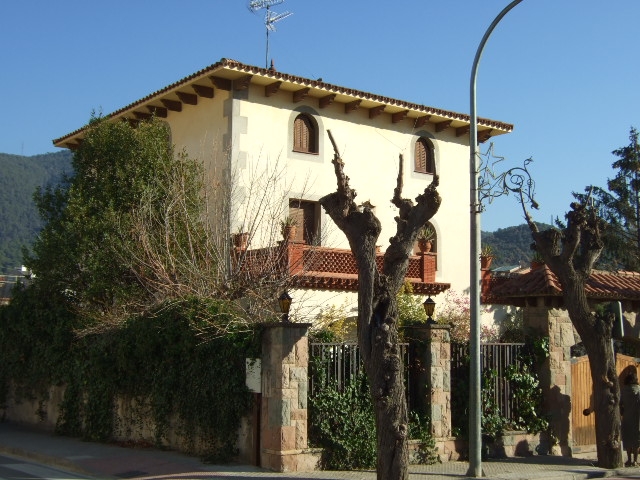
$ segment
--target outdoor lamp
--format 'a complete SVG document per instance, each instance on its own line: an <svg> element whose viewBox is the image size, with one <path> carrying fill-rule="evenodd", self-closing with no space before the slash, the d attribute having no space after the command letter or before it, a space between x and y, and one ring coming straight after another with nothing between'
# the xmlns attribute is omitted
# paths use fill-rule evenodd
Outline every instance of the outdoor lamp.
<svg viewBox="0 0 640 480"><path fill-rule="evenodd" d="M288 316L290 308L292 302L292 298L285 290L278 299L279 308L283 314L282 319L283 322L289 322L289 318Z"/></svg>
<svg viewBox="0 0 640 480"><path fill-rule="evenodd" d="M425 301L423 304L424 309L427 316L427 324L428 324L432 325L437 323L432 317L433 314L435 309L436 302L429 296Z"/></svg>

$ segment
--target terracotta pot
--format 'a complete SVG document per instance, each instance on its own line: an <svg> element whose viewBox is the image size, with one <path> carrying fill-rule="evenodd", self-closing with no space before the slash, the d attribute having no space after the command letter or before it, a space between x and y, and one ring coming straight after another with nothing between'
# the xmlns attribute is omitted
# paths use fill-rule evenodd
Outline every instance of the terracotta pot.
<svg viewBox="0 0 640 480"><path fill-rule="evenodd" d="M494 258L495 257L489 256L482 256L480 257L481 269L489 269L491 265Z"/></svg>
<svg viewBox="0 0 640 480"><path fill-rule="evenodd" d="M243 249L243 250L247 248L248 244L249 237L249 233L248 232L244 232L242 233L238 233L233 235L233 239L234 245L236 248Z"/></svg>
<svg viewBox="0 0 640 480"><path fill-rule="evenodd" d="M427 253L431 251L432 247L432 242L427 240L418 240L418 246L421 252L423 253Z"/></svg>
<svg viewBox="0 0 640 480"><path fill-rule="evenodd" d="M297 226L283 226L282 229L282 234L285 241L288 242L293 241L293 239L295 239L297 231Z"/></svg>

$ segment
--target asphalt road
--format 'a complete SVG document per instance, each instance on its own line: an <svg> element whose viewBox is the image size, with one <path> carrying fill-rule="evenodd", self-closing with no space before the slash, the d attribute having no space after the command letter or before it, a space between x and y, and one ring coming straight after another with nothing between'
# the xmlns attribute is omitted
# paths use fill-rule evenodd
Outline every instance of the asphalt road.
<svg viewBox="0 0 640 480"><path fill-rule="evenodd" d="M86 479L89 477L79 475L61 470L57 468L51 467L21 458L4 455L0 455L0 480L33 480L37 479L56 480L65 480Z"/></svg>

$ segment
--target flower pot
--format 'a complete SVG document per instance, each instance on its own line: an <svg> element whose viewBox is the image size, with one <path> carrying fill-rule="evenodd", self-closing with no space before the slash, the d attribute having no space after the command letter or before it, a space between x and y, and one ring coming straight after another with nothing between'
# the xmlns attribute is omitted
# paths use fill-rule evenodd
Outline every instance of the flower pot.
<svg viewBox="0 0 640 480"><path fill-rule="evenodd" d="M427 253L431 251L432 247L432 242L428 240L418 240L418 246L421 252L423 253Z"/></svg>
<svg viewBox="0 0 640 480"><path fill-rule="evenodd" d="M248 246L249 234L248 232L244 232L242 233L238 233L233 235L233 239L234 245L237 248L242 250L246 250Z"/></svg>
<svg viewBox="0 0 640 480"><path fill-rule="evenodd" d="M494 258L495 257L489 256L482 256L480 257L481 269L489 269L491 265Z"/></svg>

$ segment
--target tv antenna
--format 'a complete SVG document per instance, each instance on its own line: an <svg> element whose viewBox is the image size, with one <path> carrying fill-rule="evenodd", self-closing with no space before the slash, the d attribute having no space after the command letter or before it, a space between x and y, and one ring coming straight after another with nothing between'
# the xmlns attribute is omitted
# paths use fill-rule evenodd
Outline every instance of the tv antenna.
<svg viewBox="0 0 640 480"><path fill-rule="evenodd" d="M266 29L266 45L265 64L265 68L269 68L268 62L269 52L269 34L276 31L274 24L294 14L287 11L280 13L272 12L271 7L282 3L286 0L250 0L248 6L249 10L255 13L259 10L266 9L266 12L264 22Z"/></svg>

